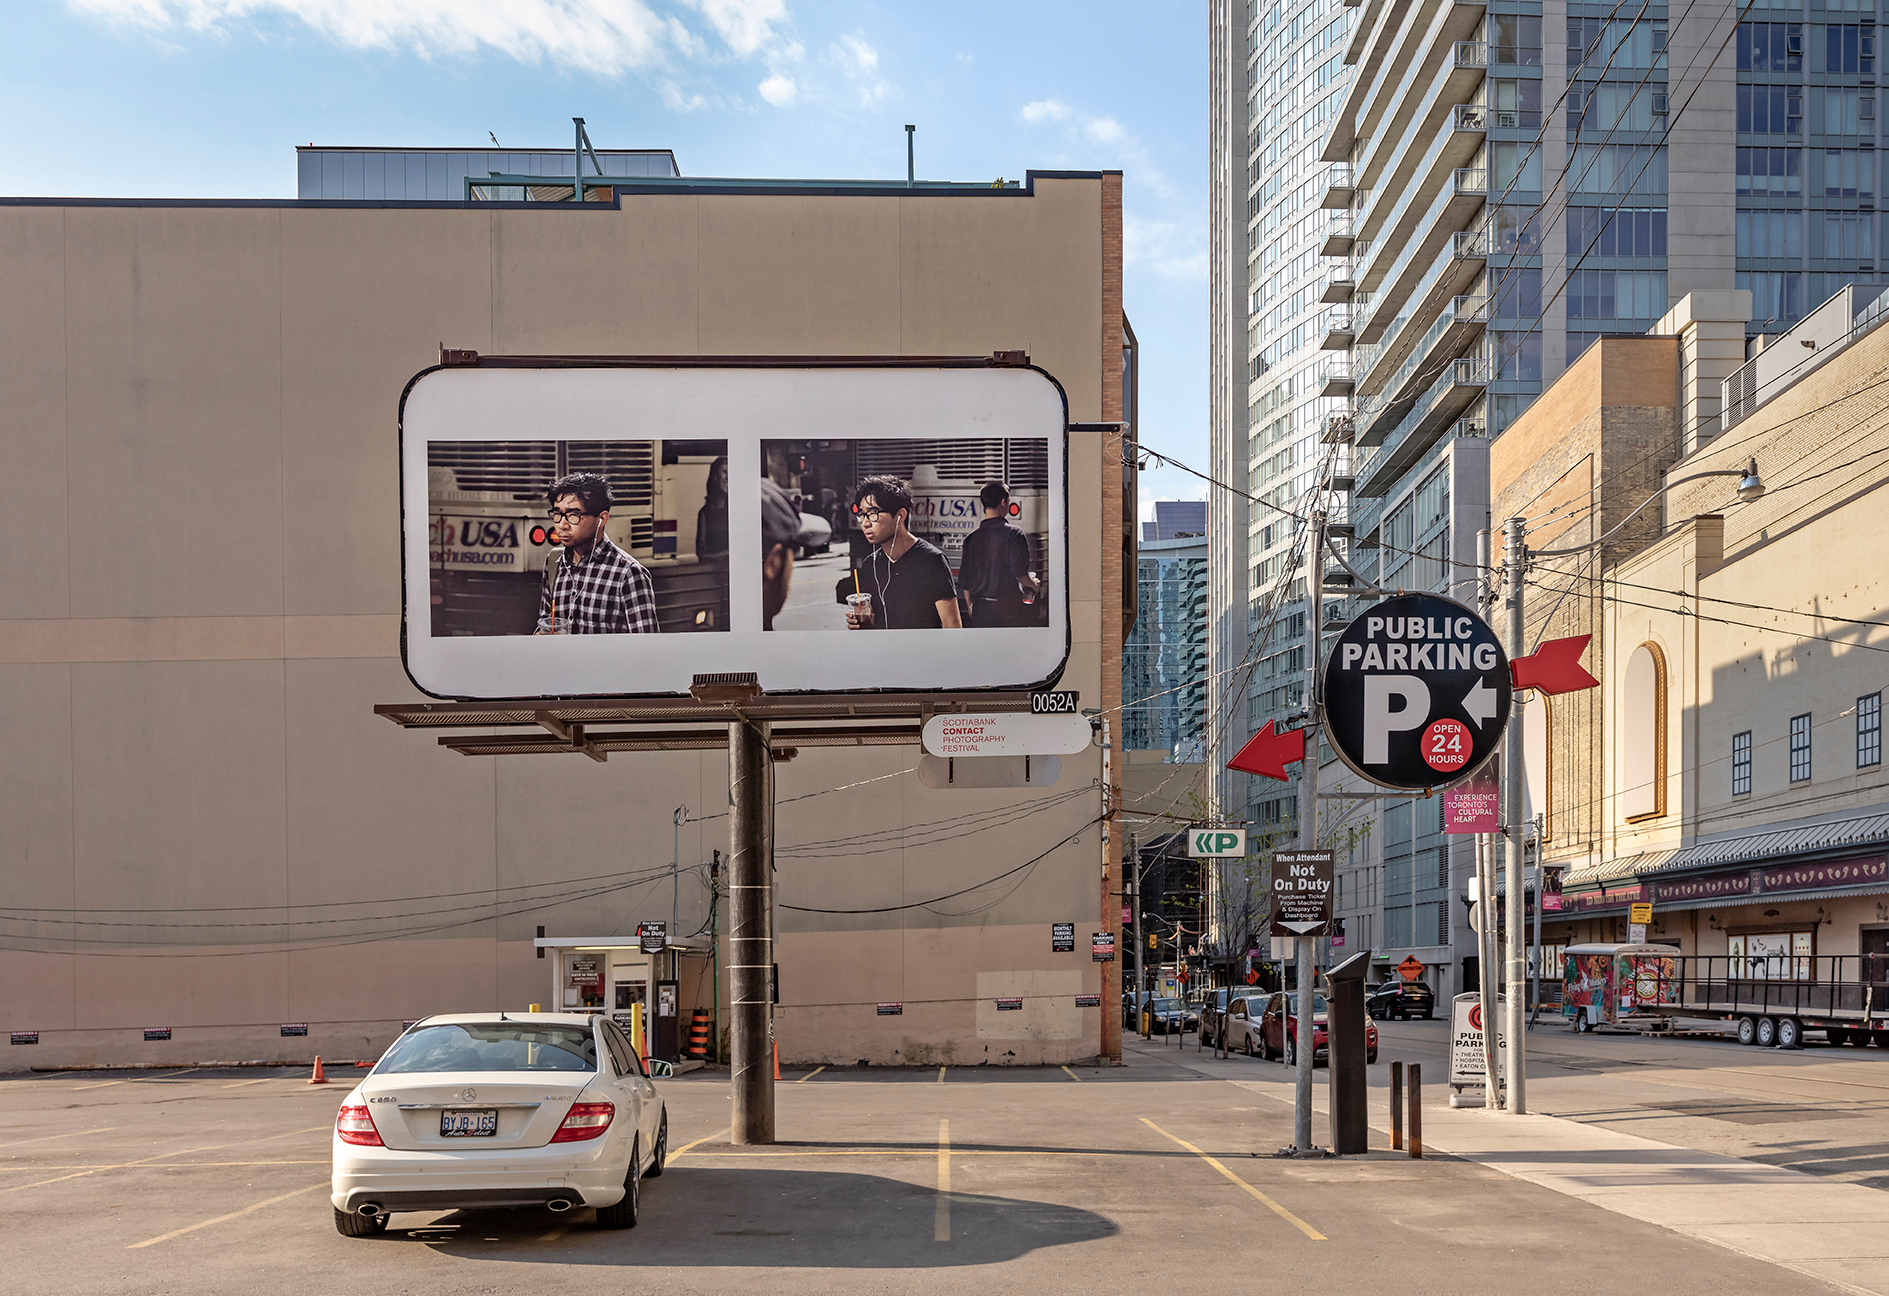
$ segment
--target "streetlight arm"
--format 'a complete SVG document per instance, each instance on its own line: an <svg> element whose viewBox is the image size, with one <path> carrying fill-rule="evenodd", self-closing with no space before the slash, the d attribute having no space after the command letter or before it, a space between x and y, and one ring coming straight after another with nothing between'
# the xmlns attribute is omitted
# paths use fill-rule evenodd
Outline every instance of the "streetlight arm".
<svg viewBox="0 0 1889 1296"><path fill-rule="evenodd" d="M1667 491L1681 484L1713 477L1740 477L1739 498L1746 501L1758 498L1764 489L1753 458L1744 468L1733 470L1712 470L1695 473L1666 482L1615 526L1597 540L1566 548L1529 551L1532 557L1564 556L1582 553L1596 545L1605 543Z"/></svg>

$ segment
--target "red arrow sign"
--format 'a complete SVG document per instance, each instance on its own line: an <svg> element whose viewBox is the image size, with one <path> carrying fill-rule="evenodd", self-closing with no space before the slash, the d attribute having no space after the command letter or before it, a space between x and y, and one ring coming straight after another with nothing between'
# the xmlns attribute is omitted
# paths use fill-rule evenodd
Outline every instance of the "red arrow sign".
<svg viewBox="0 0 1889 1296"><path fill-rule="evenodd" d="M1303 729L1274 732L1274 723L1269 720L1227 764L1228 769L1246 772L1283 781L1288 777L1284 768L1286 764L1303 760L1305 740Z"/></svg>
<svg viewBox="0 0 1889 1296"><path fill-rule="evenodd" d="M1595 687L1599 682L1579 664L1591 634L1542 642L1533 655L1513 659L1510 664L1513 685L1516 689L1535 688L1548 695L1556 695Z"/></svg>

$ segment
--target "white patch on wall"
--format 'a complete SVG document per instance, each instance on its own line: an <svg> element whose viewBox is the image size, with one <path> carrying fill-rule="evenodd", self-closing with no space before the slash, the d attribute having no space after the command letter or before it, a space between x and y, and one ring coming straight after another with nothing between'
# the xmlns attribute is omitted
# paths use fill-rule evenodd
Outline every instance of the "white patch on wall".
<svg viewBox="0 0 1889 1296"><path fill-rule="evenodd" d="M1089 1010L1076 1009L1075 997L1083 992L1082 971L1027 970L1023 971L981 972L977 975L976 1037L986 1040L1028 1040L1045 1041L1078 1039L1082 1033L1082 1013ZM999 1009L998 999L1022 998L1021 1010Z"/></svg>

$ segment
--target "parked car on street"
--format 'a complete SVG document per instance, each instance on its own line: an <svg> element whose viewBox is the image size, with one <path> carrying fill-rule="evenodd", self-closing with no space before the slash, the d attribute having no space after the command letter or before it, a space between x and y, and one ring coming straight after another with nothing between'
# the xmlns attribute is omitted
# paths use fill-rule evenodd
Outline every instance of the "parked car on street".
<svg viewBox="0 0 1889 1296"><path fill-rule="evenodd" d="M1229 1001L1222 1023L1225 1050L1229 1052L1243 1052L1250 1056L1260 1056L1259 1022L1268 996L1263 994L1237 995Z"/></svg>
<svg viewBox="0 0 1889 1296"><path fill-rule="evenodd" d="M666 1105L650 1077L670 1075L669 1063L643 1061L618 1023L599 1015L500 1012L445 1015L424 1019L402 1035L341 1103L332 1143L331 1203L337 1232L361 1238L382 1232L394 1212L497 1208L542 1208L558 1215L578 1207L594 1207L600 1228L632 1228L639 1220L641 1181L664 1173L668 1135Z"/></svg>
<svg viewBox="0 0 1889 1296"><path fill-rule="evenodd" d="M1414 1016L1427 1020L1432 1018L1435 1008L1435 995L1431 987L1420 981L1408 981L1398 978L1381 984L1367 993L1366 1008L1368 1015L1380 1020L1406 1020Z"/></svg>
<svg viewBox="0 0 1889 1296"><path fill-rule="evenodd" d="M1225 1015L1231 998L1236 996L1236 992L1227 986L1206 991L1198 1012L1201 1037L1210 1044L1224 1048Z"/></svg>
<svg viewBox="0 0 1889 1296"><path fill-rule="evenodd" d="M1267 1059L1281 1057L1287 1065L1296 1065L1297 1053L1296 994L1280 993L1267 998L1258 1027L1261 1056ZM1328 1003L1324 993L1315 993L1313 1002L1314 1050L1314 1065L1328 1058ZM1375 1024L1367 1018L1365 1025L1367 1064L1377 1062L1378 1040Z"/></svg>
<svg viewBox="0 0 1889 1296"><path fill-rule="evenodd" d="M1157 1034L1183 1033L1197 1027L1197 1017L1189 1012L1185 1004L1176 997L1158 997L1150 1001L1150 1033Z"/></svg>

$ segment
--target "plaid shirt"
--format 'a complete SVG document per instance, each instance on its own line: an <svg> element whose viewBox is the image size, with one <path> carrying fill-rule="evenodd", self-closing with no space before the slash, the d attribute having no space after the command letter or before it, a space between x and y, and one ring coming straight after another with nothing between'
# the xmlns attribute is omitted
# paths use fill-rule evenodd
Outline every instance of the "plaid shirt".
<svg viewBox="0 0 1889 1296"><path fill-rule="evenodd" d="M604 536L599 537L589 557L578 563L567 546L561 553L554 584L541 590L540 616L551 616L554 605L559 618L569 620L571 634L655 633L659 631L652 580L646 568Z"/></svg>

